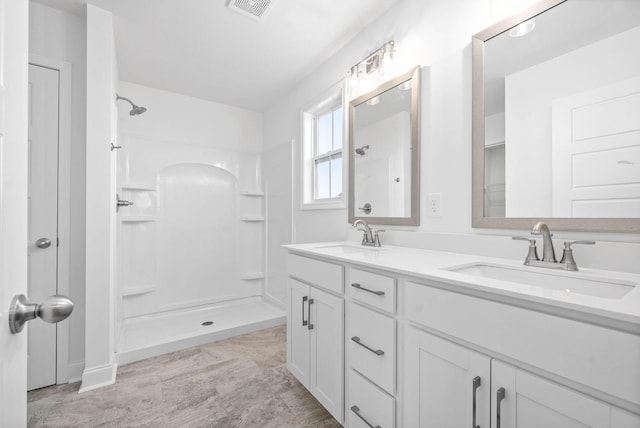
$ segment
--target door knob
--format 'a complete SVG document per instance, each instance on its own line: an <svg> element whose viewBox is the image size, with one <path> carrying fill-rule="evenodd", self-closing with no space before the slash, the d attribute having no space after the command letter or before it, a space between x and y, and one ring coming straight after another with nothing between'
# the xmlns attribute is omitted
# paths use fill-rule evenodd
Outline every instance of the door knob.
<svg viewBox="0 0 640 428"><path fill-rule="evenodd" d="M57 323L65 319L72 313L74 306L73 301L67 297L60 295L51 296L40 304L31 303L27 303L25 295L16 295L12 301L9 312L9 324L11 333L15 334L22 331L25 323L36 318L40 318L44 321L50 323Z"/></svg>
<svg viewBox="0 0 640 428"><path fill-rule="evenodd" d="M51 246L51 240L47 238L41 238L37 240L35 244L38 248L45 249Z"/></svg>

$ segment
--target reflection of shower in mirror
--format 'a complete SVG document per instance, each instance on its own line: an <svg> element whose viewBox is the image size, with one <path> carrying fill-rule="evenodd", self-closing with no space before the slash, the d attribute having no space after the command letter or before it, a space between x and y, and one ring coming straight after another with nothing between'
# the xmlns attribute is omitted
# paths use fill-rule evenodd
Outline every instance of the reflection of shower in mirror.
<svg viewBox="0 0 640 428"><path fill-rule="evenodd" d="M369 145L366 145L359 148L356 148L355 151L356 154L363 156L366 154L365 149L367 150L369 149Z"/></svg>

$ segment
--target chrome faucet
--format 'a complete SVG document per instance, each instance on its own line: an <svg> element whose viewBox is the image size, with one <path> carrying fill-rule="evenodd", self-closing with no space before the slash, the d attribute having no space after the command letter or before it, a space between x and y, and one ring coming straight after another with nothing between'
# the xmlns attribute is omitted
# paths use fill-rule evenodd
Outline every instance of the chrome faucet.
<svg viewBox="0 0 640 428"><path fill-rule="evenodd" d="M550 230L546 224L542 222L537 222L533 227L531 233L533 235L542 235L543 243L543 255L542 260L546 262L557 262L555 255L555 251L553 246L552 237Z"/></svg>
<svg viewBox="0 0 640 428"><path fill-rule="evenodd" d="M367 246L371 246L380 247L381 245L379 238L379 232L385 232L385 230L375 230L371 229L367 222L361 219L357 219L353 224L353 227L358 227L356 226L361 225L365 228L363 229L358 228L358 230L363 231L364 233L361 245Z"/></svg>
<svg viewBox="0 0 640 428"><path fill-rule="evenodd" d="M524 265L541 267L562 269L570 271L577 271L578 267L573 256L573 252L571 246L574 244L581 244L594 245L595 241L580 240L578 241L565 241L562 259L557 263L552 238L553 235L547 225L542 222L538 222L532 227L531 235L542 235L543 241L543 257L541 261L538 256L535 239L524 237L511 237L515 240L525 240L529 242L529 247L528 254L524 261Z"/></svg>

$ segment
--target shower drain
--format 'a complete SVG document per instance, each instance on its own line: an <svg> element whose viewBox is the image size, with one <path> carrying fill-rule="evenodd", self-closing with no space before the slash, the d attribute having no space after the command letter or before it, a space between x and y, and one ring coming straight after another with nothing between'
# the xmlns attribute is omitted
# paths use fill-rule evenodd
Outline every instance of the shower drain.
<svg viewBox="0 0 640 428"><path fill-rule="evenodd" d="M209 326L214 324L214 322L212 321L205 321L204 323L203 321L201 325L204 326Z"/></svg>

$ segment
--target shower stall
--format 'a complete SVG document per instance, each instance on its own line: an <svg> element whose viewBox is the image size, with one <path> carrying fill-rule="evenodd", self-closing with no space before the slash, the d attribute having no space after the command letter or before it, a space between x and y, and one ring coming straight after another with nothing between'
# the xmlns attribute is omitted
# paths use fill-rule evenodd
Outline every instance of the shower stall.
<svg viewBox="0 0 640 428"><path fill-rule="evenodd" d="M129 118L121 111L118 135L117 186L122 205L118 213L118 242L116 339L117 359L120 364L284 323L283 302L270 298L265 289L265 268L264 195L261 182L261 152L253 149L233 149L187 137L188 131L174 133L168 137L158 135L159 131L171 119L177 129L194 125L178 114L172 119L160 94L152 90L157 107L151 105L144 115ZM127 99L138 112L142 108ZM183 103L195 102L184 98Z"/></svg>

